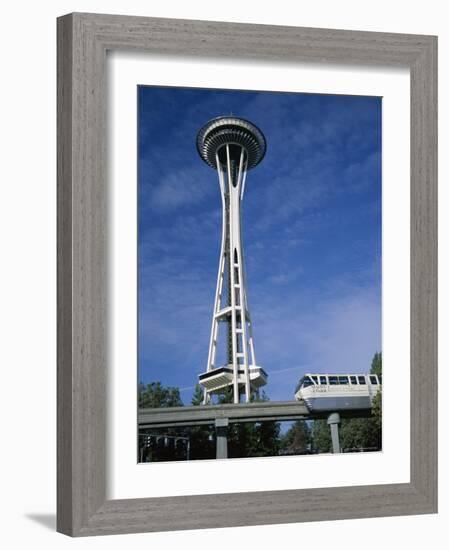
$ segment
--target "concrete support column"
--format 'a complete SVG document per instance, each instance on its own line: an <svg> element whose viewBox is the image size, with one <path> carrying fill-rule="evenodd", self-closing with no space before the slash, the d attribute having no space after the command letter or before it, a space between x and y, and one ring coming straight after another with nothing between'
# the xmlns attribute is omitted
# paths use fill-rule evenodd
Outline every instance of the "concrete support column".
<svg viewBox="0 0 449 550"><path fill-rule="evenodd" d="M216 442L216 458L219 459L228 458L227 434L229 422L228 418L215 418Z"/></svg>
<svg viewBox="0 0 449 550"><path fill-rule="evenodd" d="M341 452L340 448L339 433L340 415L337 413L332 413L328 416L327 423L330 427L332 440L333 454Z"/></svg>

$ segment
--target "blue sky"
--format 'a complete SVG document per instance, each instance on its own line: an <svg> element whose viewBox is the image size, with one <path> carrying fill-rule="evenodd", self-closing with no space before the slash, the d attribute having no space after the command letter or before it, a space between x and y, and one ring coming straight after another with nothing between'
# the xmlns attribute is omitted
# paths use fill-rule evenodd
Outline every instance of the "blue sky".
<svg viewBox="0 0 449 550"><path fill-rule="evenodd" d="M139 380L180 387L184 403L189 404L198 374L205 371L221 238L221 201L216 173L201 160L194 145L198 129L213 116L232 114L251 120L264 132L267 142L267 153L261 164L248 173L243 208L243 236L249 302L253 324L257 362L270 375L265 391L271 400L292 399L297 380L304 372L368 372L373 353L381 350L381 98L292 93L215 90L139 86L138 91L139 148L138 237L139 311Z"/></svg>

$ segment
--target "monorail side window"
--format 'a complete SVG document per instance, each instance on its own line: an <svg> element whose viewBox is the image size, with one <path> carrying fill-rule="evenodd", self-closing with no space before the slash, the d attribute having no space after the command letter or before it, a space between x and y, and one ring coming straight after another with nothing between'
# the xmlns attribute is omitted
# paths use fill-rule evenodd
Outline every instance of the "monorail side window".
<svg viewBox="0 0 449 550"><path fill-rule="evenodd" d="M311 376L312 380L316 383L314 384L318 384L318 377L316 376Z"/></svg>
<svg viewBox="0 0 449 550"><path fill-rule="evenodd" d="M345 385L349 384L349 381L347 376L339 376L338 379L340 384Z"/></svg>
<svg viewBox="0 0 449 550"><path fill-rule="evenodd" d="M319 377L320 379L320 384L323 385L327 385L327 380L326 376L321 376Z"/></svg>
<svg viewBox="0 0 449 550"><path fill-rule="evenodd" d="M332 385L338 385L338 377L336 376L329 376L329 384Z"/></svg>
<svg viewBox="0 0 449 550"><path fill-rule="evenodd" d="M377 377L375 375L371 375L370 377L370 381L373 385L377 385L378 384L377 379Z"/></svg>
<svg viewBox="0 0 449 550"><path fill-rule="evenodd" d="M351 384L352 384L356 385L357 383L357 377L355 376L350 376L350 380Z"/></svg>
<svg viewBox="0 0 449 550"><path fill-rule="evenodd" d="M359 385L360 384L365 385L366 383L365 377L363 376L358 376Z"/></svg>

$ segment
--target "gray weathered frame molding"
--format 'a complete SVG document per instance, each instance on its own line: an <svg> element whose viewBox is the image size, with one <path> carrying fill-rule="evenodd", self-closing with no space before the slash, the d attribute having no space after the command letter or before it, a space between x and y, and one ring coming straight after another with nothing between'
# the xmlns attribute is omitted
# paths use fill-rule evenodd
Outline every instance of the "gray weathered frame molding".
<svg viewBox="0 0 449 550"><path fill-rule="evenodd" d="M57 530L73 536L204 528L430 513L437 511L437 37L429 36L272 26L75 13L58 18L58 481ZM105 132L106 87L105 70L106 51L124 49L145 52L239 58L409 66L411 74L411 483L333 488L224 494L106 501L105 450L106 407L104 390L106 381L107 273L107 200Z"/></svg>

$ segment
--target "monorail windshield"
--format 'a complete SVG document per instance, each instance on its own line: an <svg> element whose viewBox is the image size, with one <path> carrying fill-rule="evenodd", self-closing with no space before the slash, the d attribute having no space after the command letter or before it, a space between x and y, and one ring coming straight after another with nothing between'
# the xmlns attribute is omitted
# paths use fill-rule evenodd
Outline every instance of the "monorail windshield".
<svg viewBox="0 0 449 550"><path fill-rule="evenodd" d="M299 391L300 388L304 388L313 385L313 382L311 378L307 376L303 376L299 381L295 389L295 393Z"/></svg>

